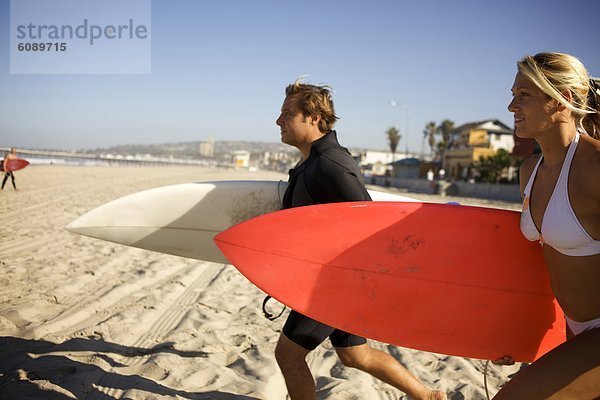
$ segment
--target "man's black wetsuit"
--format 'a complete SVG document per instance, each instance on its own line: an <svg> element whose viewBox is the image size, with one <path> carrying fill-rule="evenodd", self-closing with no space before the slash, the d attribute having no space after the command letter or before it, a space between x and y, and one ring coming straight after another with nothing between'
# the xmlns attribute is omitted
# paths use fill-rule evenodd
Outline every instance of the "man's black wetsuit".
<svg viewBox="0 0 600 400"><path fill-rule="evenodd" d="M289 171L289 184L283 199L283 209L316 204L339 202L371 200L364 183L364 179L359 167L346 148L341 147L337 140L336 131L332 131L313 143L309 157L299 166ZM348 347L366 343L366 339L331 327L321 323L292 310L283 329L284 335L307 350L313 350L329 336L334 347Z"/></svg>

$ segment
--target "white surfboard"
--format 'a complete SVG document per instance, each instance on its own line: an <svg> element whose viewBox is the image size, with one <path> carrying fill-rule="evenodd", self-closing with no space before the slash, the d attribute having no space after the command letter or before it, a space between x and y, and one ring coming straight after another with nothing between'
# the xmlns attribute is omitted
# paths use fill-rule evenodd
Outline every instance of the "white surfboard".
<svg viewBox="0 0 600 400"><path fill-rule="evenodd" d="M281 209L283 196L288 182L278 181L216 181L171 185L148 190L128 195L105 204L81 216L65 227L68 231L95 238L139 248L195 259L220 263L229 263L213 242L213 237L225 229L254 217ZM369 190L370 195L374 201L418 201L412 198L383 192Z"/></svg>

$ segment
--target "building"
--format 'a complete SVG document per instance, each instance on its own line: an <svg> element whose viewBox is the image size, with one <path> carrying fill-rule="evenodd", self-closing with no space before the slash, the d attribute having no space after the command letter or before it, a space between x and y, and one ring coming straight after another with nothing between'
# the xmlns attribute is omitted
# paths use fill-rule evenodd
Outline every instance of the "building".
<svg viewBox="0 0 600 400"><path fill-rule="evenodd" d="M513 135L513 130L497 119L490 119L482 121L464 124L454 129L451 133L451 143L449 148L444 151L443 167L446 171L448 177L456 179L466 179L471 176L471 171L473 164L479 161L480 157L489 157L495 154L498 150L503 149L511 153L515 143Z"/></svg>
<svg viewBox="0 0 600 400"><path fill-rule="evenodd" d="M249 168L250 164L250 157L251 153L249 151L243 150L238 150L240 151L236 151L232 152L232 163L235 168Z"/></svg>
<svg viewBox="0 0 600 400"><path fill-rule="evenodd" d="M439 165L432 161L415 158L405 158L391 163L392 169L391 178L418 179L425 177L427 174L428 170L437 171L439 170Z"/></svg>
<svg viewBox="0 0 600 400"><path fill-rule="evenodd" d="M199 154L204 157L209 157L209 158L214 156L214 142L213 138L208 140L199 142Z"/></svg>
<svg viewBox="0 0 600 400"><path fill-rule="evenodd" d="M419 154L411 153L397 153L393 154L389 151L371 150L367 150L358 154L353 154L353 156L360 165L366 175L383 176L391 170L392 163L398 160L409 158L416 158Z"/></svg>

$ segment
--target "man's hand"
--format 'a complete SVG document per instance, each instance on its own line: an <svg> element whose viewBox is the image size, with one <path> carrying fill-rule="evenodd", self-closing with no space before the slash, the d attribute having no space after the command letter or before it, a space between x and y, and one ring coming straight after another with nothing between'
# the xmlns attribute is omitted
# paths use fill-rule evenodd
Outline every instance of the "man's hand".
<svg viewBox="0 0 600 400"><path fill-rule="evenodd" d="M492 364L506 366L510 365L514 365L515 363L514 359L510 356L505 356L501 358L491 362L494 363Z"/></svg>

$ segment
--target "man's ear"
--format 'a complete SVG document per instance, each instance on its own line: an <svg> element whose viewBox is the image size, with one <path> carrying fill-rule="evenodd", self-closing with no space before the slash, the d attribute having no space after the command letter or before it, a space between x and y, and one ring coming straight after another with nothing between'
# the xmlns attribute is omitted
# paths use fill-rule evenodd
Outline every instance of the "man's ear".
<svg viewBox="0 0 600 400"><path fill-rule="evenodd" d="M310 121L311 125L318 125L321 119L321 116L317 114L314 114L310 116Z"/></svg>

